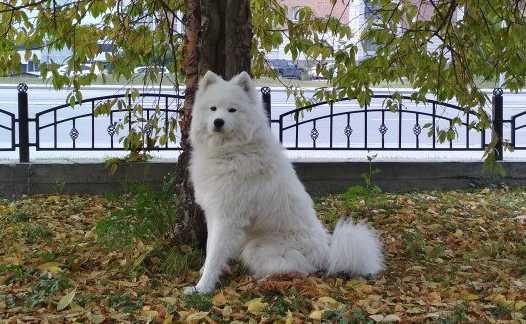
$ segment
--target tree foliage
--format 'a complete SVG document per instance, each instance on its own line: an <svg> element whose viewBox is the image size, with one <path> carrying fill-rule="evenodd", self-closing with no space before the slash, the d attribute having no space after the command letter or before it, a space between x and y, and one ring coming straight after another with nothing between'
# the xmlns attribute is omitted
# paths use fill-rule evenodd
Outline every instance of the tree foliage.
<svg viewBox="0 0 526 324"><path fill-rule="evenodd" d="M163 64L173 71L177 70L180 59L179 47L182 42L182 35L175 31L175 13L183 8L182 1L134 1L130 2L117 0L68 1L61 5L54 1L23 1L23 5L16 6L20 1L12 0L0 5L2 44L0 71L4 74L18 71L21 58L16 51L19 47L25 49L25 59L31 58L33 49L58 50L69 49L73 52L66 62L72 72L79 71L81 64L94 61L101 52L101 43L110 45L111 51L107 53L105 59L111 64L113 77L129 79L133 78L133 70L136 66L145 65ZM57 71L59 62L51 61L41 65L41 76L48 79L48 72L52 73L51 83L56 89L72 85L77 91L80 86L91 84L95 79L95 73L84 75L72 73L70 77L61 75ZM145 80L151 82L157 79L156 73L147 73Z"/></svg>
<svg viewBox="0 0 526 324"><path fill-rule="evenodd" d="M252 51L252 75L277 77L267 64L265 54L283 44L293 59L305 59L315 63L320 74L328 79L327 85L318 89L311 101L348 97L356 98L362 105L369 101L374 85L404 82L415 90L412 96L414 100L423 100L429 93L441 101L454 99L464 108L477 110L480 115L479 121L472 127L480 129L489 127L489 119L486 112L489 97L480 89L482 85L491 83L514 91L523 88L526 82L526 23L524 2L513 0L368 0L367 5L374 9L361 30L354 30L339 16L319 17L308 7L300 9L295 21L287 16L287 8L278 0L250 0L253 36ZM23 47L26 60L34 56L32 50L42 48L52 50L72 49L72 55L65 61L71 71L79 71L81 63L93 61L101 51L100 43L111 44L111 52L106 54L113 76L127 80L134 78L133 69L138 65L168 66L171 81L177 90L185 75L181 72L183 35L175 27L178 21L184 24L185 2L180 0L131 1L115 0L83 0L60 2L49 0L8 0L0 3L0 74L4 75L18 72L22 58L16 50ZM58 62L41 62L41 76L49 80L55 88L73 87L70 103L82 98L80 87L96 81L95 73L84 75L73 73L65 76L58 73ZM357 54L365 41L376 43L375 54L358 61ZM161 83L167 76L150 71L143 76L144 84ZM286 85L300 104L306 102L301 89ZM344 41L346 45L336 49L327 39ZM334 5L340 1L348 8L351 4L349 0L327 0ZM453 130L443 130L447 135L439 134L439 138L455 134ZM500 74L505 77L502 85L498 83ZM334 67L328 68L327 61L334 61ZM425 14L425 7L432 9L429 14ZM394 99L400 95L393 91Z"/></svg>
<svg viewBox="0 0 526 324"><path fill-rule="evenodd" d="M403 82L415 90L411 97L416 101L422 101L431 94L439 101L456 100L459 105L467 110L475 110L480 118L470 126L480 130L490 127L488 113L489 97L481 88L490 85L516 91L523 88L526 82L526 65L524 59L526 52L526 3L513 0L424 0L420 1L398 0L368 0L367 4L372 11L361 31L353 30L335 17L317 18L309 8L300 9L297 22L285 18L286 10L278 7L272 11L273 15L266 15L263 25L281 25L287 28L271 32L258 30L260 48L267 49L286 42L285 50L295 59L301 55L317 63L317 71L328 79L327 87L319 88L314 95L314 100L326 100L345 97L356 98L361 105L369 102L373 86ZM437 131L437 138L444 140L455 138L455 126L462 122L458 117L449 129L430 130L430 134ZM366 41L377 45L374 54L358 61L357 53ZM346 41L346 45L337 49L322 40L327 36ZM290 89L296 96L299 105L305 102L301 89ZM396 108L400 93L393 91L393 100L385 103ZM350 43L349 36L359 34L358 41ZM491 142L487 152L490 159L493 154ZM323 62L334 61L334 66L330 67Z"/></svg>

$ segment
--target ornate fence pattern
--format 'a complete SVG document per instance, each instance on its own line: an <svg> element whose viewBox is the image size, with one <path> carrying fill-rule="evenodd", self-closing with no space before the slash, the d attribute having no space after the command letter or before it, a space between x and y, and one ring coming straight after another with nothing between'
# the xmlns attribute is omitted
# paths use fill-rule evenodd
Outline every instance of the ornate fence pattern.
<svg viewBox="0 0 526 324"><path fill-rule="evenodd" d="M64 118L58 117L75 112L69 104L60 105L40 112L35 115L36 142L35 146L38 151L72 151L77 150L92 151L127 150L123 145L117 145L118 122L126 122L128 133L138 128L144 131L146 137L150 137L153 131L151 123L154 115L160 114L161 118L157 123L167 133L170 121L176 118L185 96L160 93L139 93L134 101L131 94L118 94L91 98L83 100L75 105L82 107L76 110L88 111L79 115L74 114ZM119 109L118 105L112 104L109 113L100 115L96 113L96 109L99 104L111 101L115 102L122 101L124 109ZM77 141L80 135L78 123L84 123L84 129L89 129L89 146L78 146ZM60 136L57 131L63 124L71 141L59 145ZM181 149L167 141L164 145L150 148L156 150L162 150ZM141 101L140 116L136 116L130 108L137 104L137 100ZM52 137L52 143L44 144L41 139L45 137L46 130L50 133L46 138ZM104 137L108 138L104 142Z"/></svg>
<svg viewBox="0 0 526 324"><path fill-rule="evenodd" d="M459 150L463 151L476 150L484 150L486 134L485 130L473 135L472 123L478 120L478 114L473 111L466 112L460 107L450 104L429 100L425 101L429 108L430 112L408 109L403 105L403 101L411 101L410 97L402 97L401 102L395 111L385 109L371 108L367 103L363 109L350 110L345 108L336 110L335 104L352 101L352 99L343 99L318 103L286 112L280 115L278 120L272 121L278 124L280 141L284 143L284 138L292 132L294 143L286 145L287 149L296 150L430 150ZM453 146L453 139L448 140L445 146L440 144L434 131L430 138L431 142L427 145L423 145L421 138L428 136L424 134L425 129L435 129L440 124L451 127L453 123L454 117L436 113L439 108L453 111L458 115L465 114L464 119L459 126L465 135L461 146ZM307 126L312 143L301 145L299 141L299 134L301 126ZM295 118L305 112L313 109L320 109L325 112L322 115L307 119ZM323 145L319 143L321 132L317 125L324 121L329 122L325 130L328 134L327 139ZM370 143L368 134L375 130L382 140L377 145ZM402 142L403 134L414 134L414 143L408 145ZM385 139L389 135L396 137L396 144L387 146ZM346 143L346 145L335 145L333 139L337 134L345 139L339 143ZM377 113L379 121L375 126L369 117ZM361 126L361 136L357 135L352 122ZM390 99L389 95L374 95L371 99ZM388 116L395 121L394 125L388 126L386 120ZM409 125L404 125L403 119L413 119L413 123ZM357 136L361 137L359 142L351 145L352 139ZM476 144L471 141L474 136L478 136L480 140ZM338 120L340 128L335 127ZM428 122L424 123L424 117Z"/></svg>
<svg viewBox="0 0 526 324"><path fill-rule="evenodd" d="M496 160L502 160L504 144L516 150L526 150L526 142L517 141L521 134L526 134L526 110L516 114L507 119L503 119L503 91L497 88L493 93L492 132L477 131L473 126L480 118L476 111L466 111L459 106L429 99L422 103L424 107L414 110L403 103L411 101L410 97L403 97L393 112L382 105L359 107L354 99L343 99L318 103L281 113L275 118L271 118L271 89L265 86L262 91L263 106L269 115L269 123L286 149L293 150L379 150L404 151L482 151L490 141L496 142ZM0 136L7 145L0 146L0 151L19 151L20 162L29 162L29 148L33 147L38 151L98 151L127 150L118 140L116 136L124 136L133 130L138 130L147 138L142 143L147 143L153 132L152 123L156 123L157 129L168 130L170 122L176 121L185 96L161 93L120 94L85 99L76 103L74 109L67 104L54 107L38 112L32 119L28 115L28 86L22 83L18 87L18 119L13 112L0 109ZM456 139L439 140L436 128L446 129L456 121ZM181 150L177 143L167 141L162 145L148 145L148 150ZM97 114L97 107L109 101L113 103L104 114ZM502 142L504 125L508 127L511 135L509 144ZM387 95L374 95L371 100L384 101L392 97ZM29 129L34 133L34 141L30 142ZM138 103L141 109L134 109ZM15 137L18 129L18 143ZM373 138L380 141L372 142Z"/></svg>

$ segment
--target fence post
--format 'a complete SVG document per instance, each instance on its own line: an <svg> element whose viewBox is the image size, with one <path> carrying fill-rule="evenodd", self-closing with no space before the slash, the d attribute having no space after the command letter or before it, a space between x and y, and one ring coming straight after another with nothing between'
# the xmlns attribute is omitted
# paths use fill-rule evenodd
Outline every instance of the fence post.
<svg viewBox="0 0 526 324"><path fill-rule="evenodd" d="M28 93L27 95L28 86L24 83L20 83L17 88L18 90L18 111L19 145L19 159L20 163L29 163L29 133L28 110Z"/></svg>
<svg viewBox="0 0 526 324"><path fill-rule="evenodd" d="M263 106L267 114L269 125L271 125L271 91L270 87L262 87L261 89L263 104Z"/></svg>
<svg viewBox="0 0 526 324"><path fill-rule="evenodd" d="M492 105L492 139L495 144L495 158L498 162L503 160L503 88L496 88L493 90Z"/></svg>

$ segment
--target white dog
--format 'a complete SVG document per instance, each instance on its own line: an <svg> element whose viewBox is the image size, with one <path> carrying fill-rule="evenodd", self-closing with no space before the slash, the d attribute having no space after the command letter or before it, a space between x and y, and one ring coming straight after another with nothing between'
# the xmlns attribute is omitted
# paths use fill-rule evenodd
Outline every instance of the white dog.
<svg viewBox="0 0 526 324"><path fill-rule="evenodd" d="M205 262L200 280L195 287L186 287L185 294L212 292L223 270L231 259L240 259L257 278L280 273L299 273L306 274L323 270L330 274L344 272L356 275L376 274L383 269L383 260L380 243L375 233L363 224L353 224L341 219L331 237L315 214L312 201L268 125L267 117L261 105L249 75L244 71L228 82L212 72L207 72L200 82L193 110L190 137L193 148L190 170L197 203L204 209L208 231L208 237Z"/></svg>

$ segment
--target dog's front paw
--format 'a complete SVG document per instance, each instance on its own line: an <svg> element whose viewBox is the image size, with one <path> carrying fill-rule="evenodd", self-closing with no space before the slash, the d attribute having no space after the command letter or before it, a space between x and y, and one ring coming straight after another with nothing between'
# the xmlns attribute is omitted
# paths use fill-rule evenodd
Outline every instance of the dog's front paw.
<svg viewBox="0 0 526 324"><path fill-rule="evenodd" d="M200 294L207 294L212 292L213 290L213 288L205 288L197 286L190 286L184 288L183 292L185 295Z"/></svg>

